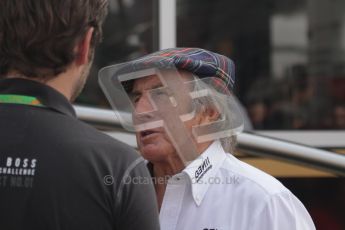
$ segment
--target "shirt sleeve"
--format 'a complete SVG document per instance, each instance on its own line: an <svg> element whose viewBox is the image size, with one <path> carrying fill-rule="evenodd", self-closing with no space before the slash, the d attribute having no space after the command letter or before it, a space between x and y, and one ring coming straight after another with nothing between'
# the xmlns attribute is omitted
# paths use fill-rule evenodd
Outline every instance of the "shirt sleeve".
<svg viewBox="0 0 345 230"><path fill-rule="evenodd" d="M152 182L152 180L145 163L143 159L139 158L128 168L125 174L121 183L120 191L117 197L118 201L120 204L120 220L119 229L124 230L130 230L145 229L156 230L160 229L159 225L157 201Z"/></svg>
<svg viewBox="0 0 345 230"><path fill-rule="evenodd" d="M302 203L290 192L281 192L283 193L276 194L269 198L264 207L255 218L250 226L250 229L259 230L265 229L266 230L314 230L316 229L312 220L309 214Z"/></svg>

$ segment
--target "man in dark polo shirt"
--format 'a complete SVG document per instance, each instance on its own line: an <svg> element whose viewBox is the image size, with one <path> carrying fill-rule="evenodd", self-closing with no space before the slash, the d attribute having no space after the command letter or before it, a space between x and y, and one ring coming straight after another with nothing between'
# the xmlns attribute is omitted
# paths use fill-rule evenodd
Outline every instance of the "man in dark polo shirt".
<svg viewBox="0 0 345 230"><path fill-rule="evenodd" d="M123 144L78 121L71 103L83 87L91 64L95 46L101 38L101 25L106 15L108 0L2 0L0 4L0 230L38 230L63 229L80 230L141 229L158 230L158 214L152 185L147 183L134 183L127 178L150 178L145 164L135 151Z"/></svg>

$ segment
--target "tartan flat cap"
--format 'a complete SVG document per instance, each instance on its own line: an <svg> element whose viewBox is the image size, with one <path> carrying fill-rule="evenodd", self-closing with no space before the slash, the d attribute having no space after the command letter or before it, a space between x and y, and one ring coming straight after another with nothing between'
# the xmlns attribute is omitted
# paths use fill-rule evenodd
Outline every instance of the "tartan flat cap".
<svg viewBox="0 0 345 230"><path fill-rule="evenodd" d="M184 70L192 73L200 78L213 77L212 84L219 90L224 93L228 93L233 90L235 79L235 66L233 61L227 57L204 49L196 48L169 48L171 49L166 49L152 53L131 62L131 69L133 70L142 68L146 66L148 67L165 68L173 66L180 70Z"/></svg>

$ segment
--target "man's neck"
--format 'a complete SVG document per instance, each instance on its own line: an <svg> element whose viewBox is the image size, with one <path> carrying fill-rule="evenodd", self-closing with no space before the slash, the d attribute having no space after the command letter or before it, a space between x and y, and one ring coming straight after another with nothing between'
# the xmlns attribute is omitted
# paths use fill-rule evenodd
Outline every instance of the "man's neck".
<svg viewBox="0 0 345 230"><path fill-rule="evenodd" d="M168 179L177 174L183 171L183 170L186 166L176 152L174 155L163 162L152 162L153 166L154 183L157 199L159 210L160 210L163 200L168 180ZM200 146L199 147L199 155L203 153L211 144L211 142L207 142L209 143L204 143Z"/></svg>
<svg viewBox="0 0 345 230"><path fill-rule="evenodd" d="M29 80L38 82L49 86L53 88L57 91L59 92L67 98L67 100L71 101L73 94L73 87L75 84L75 79L76 74L80 74L74 69L70 69L65 72L53 77L47 79L49 79L50 80L46 80L37 78L33 78L27 77L15 71L11 71L7 74L5 78L11 79L12 78L17 78Z"/></svg>
<svg viewBox="0 0 345 230"><path fill-rule="evenodd" d="M185 167L185 166L180 158L176 154L163 162L153 162L153 172L154 178L153 178L156 194L159 210L160 210L163 200L167 184L169 178L176 174L181 172Z"/></svg>

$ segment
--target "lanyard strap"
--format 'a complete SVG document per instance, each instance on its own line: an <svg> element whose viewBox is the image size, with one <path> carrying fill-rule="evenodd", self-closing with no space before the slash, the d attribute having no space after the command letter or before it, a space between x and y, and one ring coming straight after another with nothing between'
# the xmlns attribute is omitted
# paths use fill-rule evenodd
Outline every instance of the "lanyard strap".
<svg viewBox="0 0 345 230"><path fill-rule="evenodd" d="M35 97L21 95L7 94L0 94L0 104L3 103L14 104L31 105L31 106L44 107L44 105Z"/></svg>

